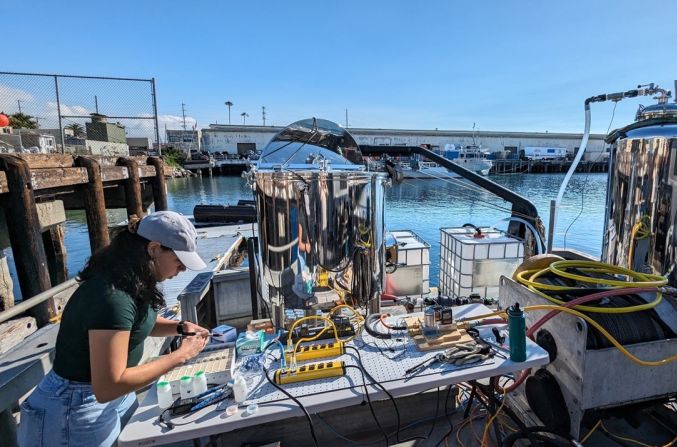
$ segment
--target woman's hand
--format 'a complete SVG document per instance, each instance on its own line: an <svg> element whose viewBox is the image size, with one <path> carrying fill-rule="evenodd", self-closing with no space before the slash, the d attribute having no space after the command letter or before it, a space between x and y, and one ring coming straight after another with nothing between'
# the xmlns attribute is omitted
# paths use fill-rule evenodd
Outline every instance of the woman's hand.
<svg viewBox="0 0 677 447"><path fill-rule="evenodd" d="M184 337L182 338L181 345L177 351L181 356L181 358L184 362L198 355L205 347L209 340L209 336L204 336L200 334L199 335Z"/></svg>
<svg viewBox="0 0 677 447"><path fill-rule="evenodd" d="M183 326L183 331L188 333L193 332L197 335L200 336L207 338L209 337L209 330L196 324L189 321L184 321Z"/></svg>

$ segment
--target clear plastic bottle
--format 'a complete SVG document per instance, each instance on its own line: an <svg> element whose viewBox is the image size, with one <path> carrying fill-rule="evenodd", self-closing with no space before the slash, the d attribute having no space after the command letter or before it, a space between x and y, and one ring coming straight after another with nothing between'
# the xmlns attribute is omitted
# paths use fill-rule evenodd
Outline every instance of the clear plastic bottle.
<svg viewBox="0 0 677 447"><path fill-rule="evenodd" d="M173 403L173 398L171 386L169 382L163 381L159 381L156 386L156 390L159 408L163 409L169 408Z"/></svg>
<svg viewBox="0 0 677 447"><path fill-rule="evenodd" d="M192 383L192 378L189 376L183 376L180 380L180 395L181 399L188 399L193 396Z"/></svg>
<svg viewBox="0 0 677 447"><path fill-rule="evenodd" d="M192 391L194 396L195 396L204 392L207 391L207 380L204 371L199 371L193 376L192 383Z"/></svg>

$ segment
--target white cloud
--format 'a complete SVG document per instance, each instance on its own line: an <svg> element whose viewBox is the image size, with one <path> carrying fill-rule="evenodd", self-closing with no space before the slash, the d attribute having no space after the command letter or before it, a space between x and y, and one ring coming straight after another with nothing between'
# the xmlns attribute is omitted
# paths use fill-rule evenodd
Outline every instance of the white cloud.
<svg viewBox="0 0 677 447"><path fill-rule="evenodd" d="M77 116L88 117L93 112L85 107L78 105L74 105L70 106L65 104L60 105L61 116ZM48 102L47 105L46 112L49 117L57 117L57 113L58 109L56 102Z"/></svg>
<svg viewBox="0 0 677 447"><path fill-rule="evenodd" d="M35 100L32 95L25 91L0 84L0 111L3 111L8 114L12 114L18 112L18 105L17 100L24 102L29 102ZM23 110L24 105L22 105Z"/></svg>
<svg viewBox="0 0 677 447"><path fill-rule="evenodd" d="M158 121L161 133L164 132L165 127L170 130L183 129L183 117L174 115L158 115ZM186 130L192 130L194 126L197 126L197 121L195 118L187 116L185 120L186 122Z"/></svg>

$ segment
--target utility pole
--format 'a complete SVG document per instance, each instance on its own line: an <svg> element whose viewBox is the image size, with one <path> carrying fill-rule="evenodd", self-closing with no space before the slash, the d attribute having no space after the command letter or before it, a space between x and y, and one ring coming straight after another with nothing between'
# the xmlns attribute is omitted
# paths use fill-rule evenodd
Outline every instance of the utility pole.
<svg viewBox="0 0 677 447"><path fill-rule="evenodd" d="M262 116L263 126L266 126L266 115L265 106L262 106Z"/></svg>
<svg viewBox="0 0 677 447"><path fill-rule="evenodd" d="M41 117L35 116L33 117L36 121L36 123L38 130L40 127L40 119L45 119L45 117Z"/></svg>
<svg viewBox="0 0 677 447"><path fill-rule="evenodd" d="M345 126L347 129L349 125L348 118L348 110L346 107L345 112Z"/></svg>
<svg viewBox="0 0 677 447"><path fill-rule="evenodd" d="M225 104L228 108L228 123L230 126L231 122L231 107L235 104L229 100L225 102Z"/></svg>
<svg viewBox="0 0 677 447"><path fill-rule="evenodd" d="M250 116L247 114L249 113L243 112L240 114L243 118L243 125L246 125L246 117Z"/></svg>
<svg viewBox="0 0 677 447"><path fill-rule="evenodd" d="M97 114L99 113L98 104L98 100L97 95L94 96L95 104L95 110Z"/></svg>
<svg viewBox="0 0 677 447"><path fill-rule="evenodd" d="M17 99L17 101L19 113L22 113L21 104L22 100Z"/></svg>
<svg viewBox="0 0 677 447"><path fill-rule="evenodd" d="M183 133L182 131L180 146L183 151L183 145L185 138L186 126L185 105L184 103L181 103L182 108L183 126ZM188 159L192 159L190 150L187 151L188 155Z"/></svg>

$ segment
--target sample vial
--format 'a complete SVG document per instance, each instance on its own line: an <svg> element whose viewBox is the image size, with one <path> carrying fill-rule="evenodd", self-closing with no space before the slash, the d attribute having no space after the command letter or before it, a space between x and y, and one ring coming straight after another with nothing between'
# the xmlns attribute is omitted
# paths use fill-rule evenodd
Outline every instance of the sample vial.
<svg viewBox="0 0 677 447"><path fill-rule="evenodd" d="M163 409L169 408L173 403L173 397L170 383L165 381L159 381L156 386L156 391L158 400L158 404L159 408Z"/></svg>
<svg viewBox="0 0 677 447"><path fill-rule="evenodd" d="M180 380L180 395L181 399L188 399L193 396L192 385L192 378L189 376L183 376Z"/></svg>
<svg viewBox="0 0 677 447"><path fill-rule="evenodd" d="M202 393L207 391L207 380L204 371L199 371L193 376L192 383L192 392L194 396Z"/></svg>

